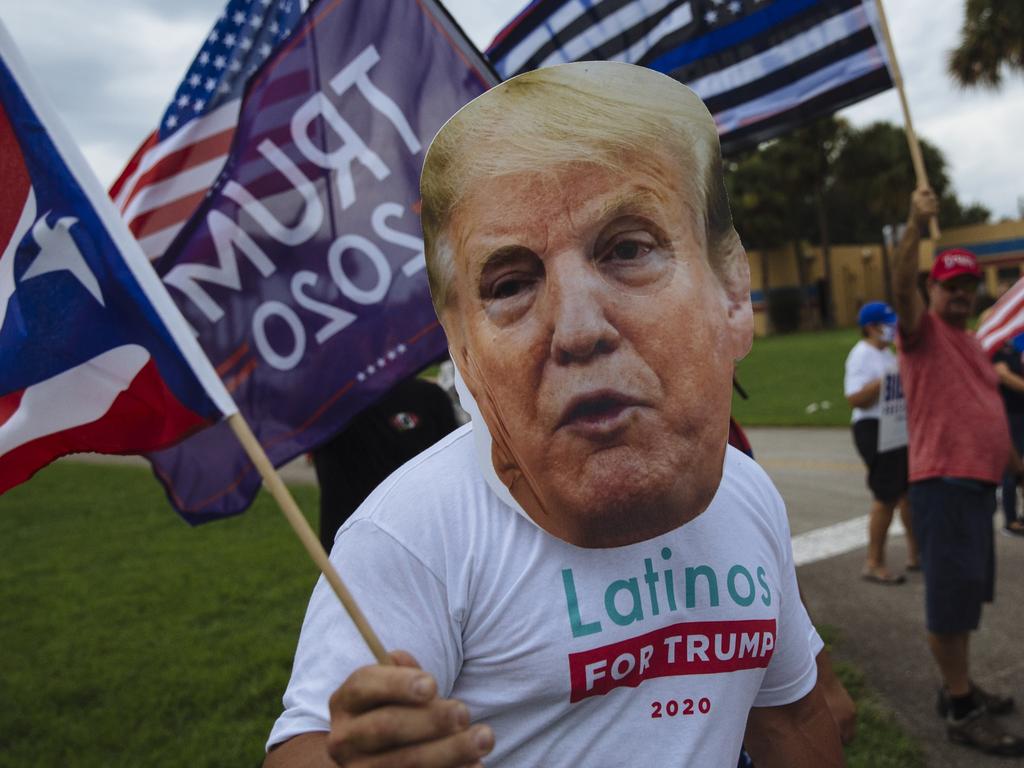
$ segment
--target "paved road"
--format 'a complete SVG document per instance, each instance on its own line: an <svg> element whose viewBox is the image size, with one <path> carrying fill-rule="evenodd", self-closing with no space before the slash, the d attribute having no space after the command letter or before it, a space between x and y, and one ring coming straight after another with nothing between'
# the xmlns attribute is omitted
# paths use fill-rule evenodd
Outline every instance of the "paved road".
<svg viewBox="0 0 1024 768"><path fill-rule="evenodd" d="M797 567L808 608L815 620L839 628L842 637L835 654L856 664L898 720L925 747L929 766L936 768L965 768L1007 764L1005 758L987 757L947 741L942 722L933 709L938 677L925 644L923 625L923 588L919 575L897 588L870 584L858 579L865 552L862 546L847 553ZM796 541L804 533L865 515L869 500L861 467L847 429L750 429L748 433L758 459L772 477L786 501ZM997 601L984 612L981 629L972 638L972 675L980 684L1011 693L1024 705L1024 602L1018 594L1024 574L1024 539L997 535ZM906 559L901 536L889 543L890 564L901 569ZM1024 734L1024 718L1018 712L1004 721Z"/></svg>

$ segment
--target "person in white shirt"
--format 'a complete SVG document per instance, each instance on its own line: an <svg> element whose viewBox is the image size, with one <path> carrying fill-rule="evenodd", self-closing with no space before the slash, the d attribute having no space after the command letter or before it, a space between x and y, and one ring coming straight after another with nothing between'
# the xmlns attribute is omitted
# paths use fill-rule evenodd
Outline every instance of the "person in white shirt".
<svg viewBox="0 0 1024 768"><path fill-rule="evenodd" d="M816 678L814 656L820 646L799 597L783 503L762 469L726 444L734 367L752 345L748 263L728 210L715 122L693 91L652 70L614 62L585 62L532 71L500 84L464 107L442 129L427 151L421 183L424 242L431 292L473 421L391 475L340 530L332 555L380 636L396 664L376 665L321 580L310 602L281 716L271 732L265 766L436 766L496 766L735 766L742 742L759 765L836 766L843 763L838 731Z"/></svg>
<svg viewBox="0 0 1024 768"><path fill-rule="evenodd" d="M867 484L873 497L869 513L869 539L866 561L861 575L868 581L885 585L896 585L905 582L905 577L890 570L886 564L886 539L895 508L899 509L906 536L908 555L907 570L919 570L917 545L914 538L907 495L908 482L907 447L879 452L879 435L881 411L881 391L886 375L897 371L897 358L889 347L894 340L897 318L895 313L886 302L874 301L862 305L857 319L863 336L851 350L845 362L844 393L852 409L852 429L855 445L867 468Z"/></svg>

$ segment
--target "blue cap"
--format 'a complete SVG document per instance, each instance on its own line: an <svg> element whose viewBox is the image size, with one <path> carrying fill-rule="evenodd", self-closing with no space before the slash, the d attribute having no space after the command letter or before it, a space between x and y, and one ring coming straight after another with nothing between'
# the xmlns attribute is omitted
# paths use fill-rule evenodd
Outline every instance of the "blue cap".
<svg viewBox="0 0 1024 768"><path fill-rule="evenodd" d="M894 311L887 303L880 301L875 301L864 304L861 308L858 315L858 322L859 326L863 327L869 324L893 324L897 322L897 317Z"/></svg>

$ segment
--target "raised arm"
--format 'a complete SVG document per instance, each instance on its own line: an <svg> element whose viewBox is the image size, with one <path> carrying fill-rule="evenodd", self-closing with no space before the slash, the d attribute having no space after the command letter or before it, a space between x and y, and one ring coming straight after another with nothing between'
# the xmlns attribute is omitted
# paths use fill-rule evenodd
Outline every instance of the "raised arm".
<svg viewBox="0 0 1024 768"><path fill-rule="evenodd" d="M937 198L930 188L921 188L914 191L911 197L910 211L906 228L897 246L892 265L893 304L899 319L899 324L905 338L916 334L925 307L917 289L918 255L922 229L928 226L929 219L937 214L938 208Z"/></svg>
<svg viewBox="0 0 1024 768"><path fill-rule="evenodd" d="M324 768L336 766L388 768L414 765L435 768L476 768L493 747L494 739L491 729L484 725L470 725L467 706L455 700L438 698L435 680L421 669L408 653L396 652L392 656L395 666L373 665L356 670L336 691L330 701L331 731L300 734L276 746L267 755L263 768Z"/></svg>

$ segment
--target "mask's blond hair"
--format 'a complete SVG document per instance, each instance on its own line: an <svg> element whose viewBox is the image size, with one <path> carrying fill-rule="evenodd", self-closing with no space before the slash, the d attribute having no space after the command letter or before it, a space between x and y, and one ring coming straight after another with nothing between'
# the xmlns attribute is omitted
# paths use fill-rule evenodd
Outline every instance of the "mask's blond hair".
<svg viewBox="0 0 1024 768"><path fill-rule="evenodd" d="M720 277L729 266L728 260L742 254L733 225L723 179L720 146L715 124L706 107L690 89L664 75L642 67L613 62L580 62L527 72L498 85L463 107L442 127L428 149L421 176L422 219L428 275L433 302L439 317L451 302L455 261L446 231L465 192L474 180L524 172L543 173L573 165L592 164L623 172L657 161L657 155L678 161L688 198L680 201L680 215L692 215L704 230L710 264Z"/></svg>

